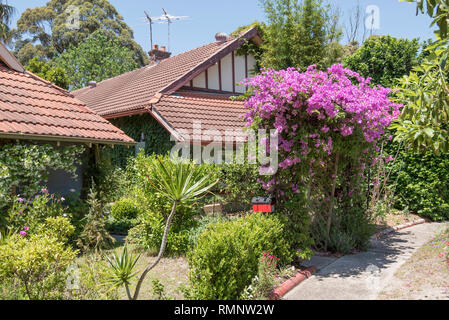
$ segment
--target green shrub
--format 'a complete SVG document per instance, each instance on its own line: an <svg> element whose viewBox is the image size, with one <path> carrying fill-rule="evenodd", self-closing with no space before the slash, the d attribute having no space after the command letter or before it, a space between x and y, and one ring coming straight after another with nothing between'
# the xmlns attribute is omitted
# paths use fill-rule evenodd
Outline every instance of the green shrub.
<svg viewBox="0 0 449 320"><path fill-rule="evenodd" d="M396 202L396 207L401 210L407 208L412 212L435 221L440 221L449 219L449 154L444 154L437 156L432 153L418 154L407 151L402 151L399 158L394 162L389 183L394 186Z"/></svg>
<svg viewBox="0 0 449 320"><path fill-rule="evenodd" d="M112 238L107 229L107 223L104 214L104 208L101 201L98 197L98 194L94 186L90 191L88 200L89 208L89 214L82 220L83 228L77 240L77 246L84 251L88 251L92 249L96 251L101 250L108 247L116 241Z"/></svg>
<svg viewBox="0 0 449 320"><path fill-rule="evenodd" d="M50 195L45 188L31 200L26 199L16 196L11 207L7 214L6 220L8 229L18 232L27 226L31 230L36 230L40 225L44 223L47 218L52 217L54 218L66 216L70 218L67 212L67 207L64 205L65 199L57 197L53 194Z"/></svg>
<svg viewBox="0 0 449 320"><path fill-rule="evenodd" d="M259 174L259 166L246 163L242 164L230 163L232 164L224 164L222 167L220 188L224 194L225 201L230 203L237 208L242 207L249 208L249 206L253 197L265 195L267 193L261 188L261 184L258 182ZM225 206L229 208L233 206Z"/></svg>
<svg viewBox="0 0 449 320"><path fill-rule="evenodd" d="M142 210L140 206L137 204L135 200L127 198L123 198L118 201L112 206L111 211L112 216L117 220L126 219L134 219L138 217Z"/></svg>
<svg viewBox="0 0 449 320"><path fill-rule="evenodd" d="M167 198L155 191L153 186L149 181L153 174L153 167L156 157L164 161L169 161L166 156L145 156L141 153L137 158L130 162L127 169L130 176L134 176L135 186L130 192L130 197L140 204L140 207L145 209L139 216L139 224L129 230L128 236L128 240L144 249L157 252L161 244L166 222L170 213L172 207L172 203ZM185 253L189 247L189 232L197 223L194 218L198 213L198 204L187 203L179 205L170 228L166 253L170 255L177 255ZM215 169L210 166L200 166L198 170L204 170L205 175Z"/></svg>
<svg viewBox="0 0 449 320"><path fill-rule="evenodd" d="M67 243L68 239L72 236L76 228L71 224L69 219L64 217L58 217L54 218L49 216L45 221L37 230L38 234L46 235L51 237L55 237L59 241L63 243Z"/></svg>
<svg viewBox="0 0 449 320"><path fill-rule="evenodd" d="M369 215L363 212L346 212L343 214L334 216L332 221L327 248L331 252L346 254L354 250L366 250L369 248L370 238L375 232L375 227ZM311 230L317 250L323 250L325 246L325 242L327 237L327 221L317 218L312 225Z"/></svg>
<svg viewBox="0 0 449 320"><path fill-rule="evenodd" d="M137 219L122 219L118 220L114 218L107 220L107 227L108 231L114 234L125 235L129 234L129 230L138 225L141 222Z"/></svg>
<svg viewBox="0 0 449 320"><path fill-rule="evenodd" d="M0 280L5 281L18 280L20 284L20 288L29 299L33 300L56 299L61 299L65 290L66 280L66 269L76 257L76 252L69 248L65 248L64 244L54 237L47 235L37 234L29 236L22 236L16 234L9 239L6 244L0 246Z"/></svg>
<svg viewBox="0 0 449 320"><path fill-rule="evenodd" d="M162 214L149 211L141 215L140 222L138 225L130 230L127 239L131 242L146 250L157 252L160 248L165 227L166 219ZM167 243L166 254L171 255L179 255L185 253L189 248L189 230L194 227L195 223L194 219L187 221L184 219L180 219L176 215L170 229ZM181 205L178 210L181 212L182 208Z"/></svg>
<svg viewBox="0 0 449 320"><path fill-rule="evenodd" d="M268 250L280 258L282 264L291 261L292 256L290 252L288 243L283 239L284 227L277 217L271 215L253 214L238 219L211 224L202 232L198 238L197 246L189 253L188 258L190 268L188 298L197 299L217 299L221 300L238 299L243 291L258 273L259 259L264 250Z"/></svg>

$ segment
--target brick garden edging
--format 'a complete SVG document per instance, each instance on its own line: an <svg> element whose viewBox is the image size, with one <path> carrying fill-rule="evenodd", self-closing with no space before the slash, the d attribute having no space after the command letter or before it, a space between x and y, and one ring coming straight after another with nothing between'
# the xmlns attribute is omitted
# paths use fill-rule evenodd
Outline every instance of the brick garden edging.
<svg viewBox="0 0 449 320"><path fill-rule="evenodd" d="M270 296L269 300L278 300L282 298L286 294L303 281L308 278L318 270L315 266L312 266L302 271L301 271L296 275L283 283L274 290Z"/></svg>
<svg viewBox="0 0 449 320"><path fill-rule="evenodd" d="M418 219L408 223L400 225L393 227L388 228L379 232L372 236L373 239L377 239L383 236L385 236L391 233L408 228L416 225L423 224L427 222L425 219Z"/></svg>

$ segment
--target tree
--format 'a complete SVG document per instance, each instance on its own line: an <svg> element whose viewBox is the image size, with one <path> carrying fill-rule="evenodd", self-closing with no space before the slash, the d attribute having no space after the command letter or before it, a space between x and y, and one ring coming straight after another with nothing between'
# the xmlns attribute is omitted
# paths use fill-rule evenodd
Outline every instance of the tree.
<svg viewBox="0 0 449 320"><path fill-rule="evenodd" d="M427 11L428 16L434 19L433 20L431 26L436 24L439 29L435 32L442 38L446 38L448 35L449 6L449 2L446 0L401 0L399 1L415 2L417 3L416 10L416 16L421 12L423 14Z"/></svg>
<svg viewBox="0 0 449 320"><path fill-rule="evenodd" d="M90 81L94 81L99 82L104 80L130 71L136 69L138 65L133 57L133 52L129 49L122 47L119 39L115 36L111 38L103 30L98 30L90 36L82 43L77 46L73 46L59 56L54 61L55 65L67 70L71 89L78 89L84 87Z"/></svg>
<svg viewBox="0 0 449 320"><path fill-rule="evenodd" d="M121 257L117 256L109 260L112 277L111 282L116 285L125 286L129 300L137 300L140 292L141 286L148 273L159 263L163 256L166 248L169 231L178 206L182 204L194 202L198 200L208 192L218 181L210 182L212 176L203 174L204 170L193 163L174 162L170 161L163 162L159 158L154 160L153 167L149 180L155 191L163 196L172 203L172 207L171 212L167 220L159 253L155 261L148 265L142 273L137 283L135 291L132 296L129 286L134 274L134 267L136 264L136 259L132 257L128 257L124 251Z"/></svg>
<svg viewBox="0 0 449 320"><path fill-rule="evenodd" d="M69 79L66 70L60 67L53 67L50 63L41 61L36 57L29 61L28 65L24 66L27 70L42 78L51 82L64 89L68 89L69 85Z"/></svg>
<svg viewBox="0 0 449 320"><path fill-rule="evenodd" d="M104 30L110 37L116 36L121 45L131 50L135 61L142 66L148 63L147 57L142 49L133 39L133 31L123 20L123 18L107 0L51 0L44 6L26 10L18 20L15 32L17 40L15 50L22 63L27 64L30 53L35 47L35 53L39 53L39 58L50 59L83 42L93 33L98 30ZM24 49L29 54L23 54Z"/></svg>
<svg viewBox="0 0 449 320"><path fill-rule="evenodd" d="M432 46L428 48L430 54L425 58L422 64L414 68L410 75L403 77L400 81L400 89L397 94L397 100L404 105L399 121L392 125L392 129L396 129L396 140L405 142L406 145L411 147L416 151L432 151L437 154L449 152L449 128L447 124L449 120L449 88L447 78L448 68L446 63L449 53L449 40L438 41Z"/></svg>
<svg viewBox="0 0 449 320"><path fill-rule="evenodd" d="M11 37L11 32L9 26L11 18L15 11L14 7L11 6L6 3L3 3L3 0L0 0L0 41L6 42L10 42L9 41Z"/></svg>
<svg viewBox="0 0 449 320"><path fill-rule="evenodd" d="M372 36L366 40L362 46L352 55L344 58L344 66L357 72L364 77L371 77L373 82L381 85L385 87L392 87L397 83L398 79L410 72L414 66L418 64L417 57L418 51L420 47L419 43L417 39L410 40L406 39L400 39L389 36Z"/></svg>
<svg viewBox="0 0 449 320"><path fill-rule="evenodd" d="M335 44L341 35L341 29L338 23L338 12L332 12L329 6L324 6L322 0L305 0L301 3L297 0L260 0L266 12L268 22L265 31L265 41L263 46L264 52L262 60L262 66L275 69L285 69L289 67L296 67L304 69L310 65L315 64L321 67L331 64L329 61L325 61L326 57L328 45L333 44L331 51L335 51Z"/></svg>

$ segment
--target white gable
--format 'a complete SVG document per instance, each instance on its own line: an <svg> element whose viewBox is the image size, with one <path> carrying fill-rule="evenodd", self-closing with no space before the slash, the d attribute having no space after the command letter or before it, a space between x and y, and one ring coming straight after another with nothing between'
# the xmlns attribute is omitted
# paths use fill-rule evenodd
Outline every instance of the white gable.
<svg viewBox="0 0 449 320"><path fill-rule="evenodd" d="M244 93L245 89L244 86L238 84L248 77L250 77L254 74L254 70L256 63L254 56L250 55L244 56L238 56L235 52L231 52L214 65L210 67L192 80L190 84L193 89L202 89L234 93Z"/></svg>

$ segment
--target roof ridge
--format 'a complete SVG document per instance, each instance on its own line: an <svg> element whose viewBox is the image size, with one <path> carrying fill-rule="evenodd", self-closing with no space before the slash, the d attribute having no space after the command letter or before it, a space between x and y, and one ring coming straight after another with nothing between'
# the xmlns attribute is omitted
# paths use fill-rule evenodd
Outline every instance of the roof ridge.
<svg viewBox="0 0 449 320"><path fill-rule="evenodd" d="M163 60L156 64L148 65L143 66L127 72L121 74L101 81L96 84L98 85L102 84L111 80L115 80L121 77L134 72L147 68L149 69L155 67L159 64L162 63L166 63L166 62L179 56L201 48L205 47L214 43L219 42L217 41L213 41L192 49L184 51ZM71 92L74 93L78 92L81 94L83 93L80 91L89 87L87 86L84 87L73 91Z"/></svg>

